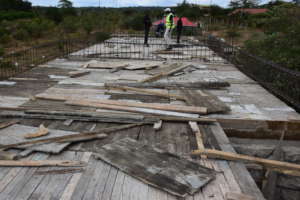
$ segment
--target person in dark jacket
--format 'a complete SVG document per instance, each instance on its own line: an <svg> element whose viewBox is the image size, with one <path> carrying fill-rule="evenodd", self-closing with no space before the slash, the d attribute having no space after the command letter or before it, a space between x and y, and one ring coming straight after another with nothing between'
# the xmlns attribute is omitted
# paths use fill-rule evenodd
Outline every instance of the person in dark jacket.
<svg viewBox="0 0 300 200"><path fill-rule="evenodd" d="M177 44L180 44L180 39L182 32L183 26L182 17L180 17L177 22L177 27L176 25L177 31Z"/></svg>
<svg viewBox="0 0 300 200"><path fill-rule="evenodd" d="M144 45L148 47L149 47L148 40L150 29L152 25L151 18L150 20L149 14L146 14L144 18Z"/></svg>

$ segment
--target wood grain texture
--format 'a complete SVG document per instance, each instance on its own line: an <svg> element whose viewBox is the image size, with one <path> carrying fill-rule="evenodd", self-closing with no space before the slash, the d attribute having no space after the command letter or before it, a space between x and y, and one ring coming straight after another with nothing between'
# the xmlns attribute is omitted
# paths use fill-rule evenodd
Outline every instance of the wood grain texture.
<svg viewBox="0 0 300 200"><path fill-rule="evenodd" d="M214 178L214 172L199 165L176 156L159 150L155 150L151 147L128 138L126 138L104 146L102 148L95 156L117 167L121 170L146 183L159 188L175 195L184 197L188 194L193 194Z"/></svg>
<svg viewBox="0 0 300 200"><path fill-rule="evenodd" d="M250 156L239 154L228 152L215 150L209 149L204 149L200 150L197 150L193 151L192 155L207 155L208 157L215 158L223 159L233 161L245 161L254 163L259 164L271 169L273 168L300 171L300 165L292 163L279 161L266 159Z"/></svg>
<svg viewBox="0 0 300 200"><path fill-rule="evenodd" d="M94 102L95 103L112 105L123 106L132 107L136 107L154 109L170 111L179 112L190 113L203 114L207 114L207 109L204 107L187 106L177 105L166 104L150 103L143 103L123 101L111 100L90 100L78 99L80 100L75 100L67 101L66 104L73 105L89 105L89 102L92 106Z"/></svg>

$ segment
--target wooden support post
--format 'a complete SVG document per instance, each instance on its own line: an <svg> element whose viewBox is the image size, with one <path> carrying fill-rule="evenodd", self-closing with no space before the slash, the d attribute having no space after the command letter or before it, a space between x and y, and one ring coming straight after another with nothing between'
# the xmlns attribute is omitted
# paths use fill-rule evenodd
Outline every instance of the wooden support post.
<svg viewBox="0 0 300 200"><path fill-rule="evenodd" d="M203 140L203 134L201 134L201 132L197 123L198 122L189 121L189 123L190 127L195 135L196 140L198 149L205 149L204 143ZM201 155L200 154L201 158L205 159L208 157L205 155Z"/></svg>
<svg viewBox="0 0 300 200"><path fill-rule="evenodd" d="M207 155L208 157L222 159L233 161L245 161L262 165L266 167L271 169L274 168L278 169L291 170L300 171L300 165L287 162L285 162L273 160L266 159L255 157L244 155L233 153L216 150L209 149L199 150L192 151L192 155Z"/></svg>

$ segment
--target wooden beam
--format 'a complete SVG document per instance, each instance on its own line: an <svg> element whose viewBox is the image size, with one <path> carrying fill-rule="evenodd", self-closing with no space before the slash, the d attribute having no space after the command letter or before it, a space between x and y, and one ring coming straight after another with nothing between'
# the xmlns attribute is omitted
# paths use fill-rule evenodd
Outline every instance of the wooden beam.
<svg viewBox="0 0 300 200"><path fill-rule="evenodd" d="M128 91L132 91L138 93L153 95L163 97L170 99L174 99L181 100L185 101L185 98L182 96L177 95L173 94L170 94L165 92L161 92L149 90L145 89L129 87L124 86L120 86L114 87L116 86L111 87L109 86L107 87L111 90L117 90Z"/></svg>
<svg viewBox="0 0 300 200"><path fill-rule="evenodd" d="M200 150L200 149L192 152L193 155L207 155L208 157L222 159L233 161L245 161L262 165L266 167L271 169L273 168L291 170L300 171L300 165L287 162L285 162L273 160L266 159L255 157L244 155L233 153L216 150L208 149Z"/></svg>
<svg viewBox="0 0 300 200"><path fill-rule="evenodd" d="M190 113L203 114L207 114L207 109L204 107L187 106L175 105L167 104L151 103L147 103L129 102L114 100L85 100L81 99L83 100L75 100L67 101L66 104L73 105L87 105L90 103L93 108L94 103L106 104L111 105L123 106L132 107L136 107L154 109L170 111L179 112Z"/></svg>
<svg viewBox="0 0 300 200"><path fill-rule="evenodd" d="M190 121L189 123L190 127L192 130L192 131L195 135L196 140L198 149L205 149L204 143L203 140L203 135L200 130L198 125L197 122ZM202 157L200 158L207 159L207 156L205 155L199 155Z"/></svg>
<svg viewBox="0 0 300 200"><path fill-rule="evenodd" d="M197 81L195 82L182 82L178 83L172 82L156 82L144 83L132 82L112 83L105 83L105 87L113 87L124 86L140 88L150 88L167 89L172 88L177 89L181 87L191 89L218 89L228 87L231 85L227 82L223 82L219 81L213 82L201 81Z"/></svg>
<svg viewBox="0 0 300 200"><path fill-rule="evenodd" d="M84 162L80 161L62 160L28 160L16 161L0 160L0 167L77 167L84 166L87 164Z"/></svg>
<svg viewBox="0 0 300 200"><path fill-rule="evenodd" d="M10 126L15 124L19 122L19 120L10 120L12 121L4 122L0 123L0 129L2 129Z"/></svg>
<svg viewBox="0 0 300 200"><path fill-rule="evenodd" d="M30 145L40 144L44 144L56 142L56 143L73 142L84 141L94 139L99 139L104 138L107 136L106 134L118 131L125 129L127 129L138 126L142 125L144 124L129 124L131 125L126 125L115 127L108 128L95 132L82 133L64 136L50 138L46 139L42 139L29 141L12 144L6 145L0 145L0 150L3 149L15 148Z"/></svg>
<svg viewBox="0 0 300 200"><path fill-rule="evenodd" d="M188 117L197 118L200 116L197 114L193 114L178 112L168 111L155 109L143 108L135 107L121 106L111 105L93 102L81 101L82 100L75 101L77 100L71 100L73 101L69 101L65 102L69 105L87 106L104 109L112 110L129 112L156 115L174 116L177 117Z"/></svg>
<svg viewBox="0 0 300 200"><path fill-rule="evenodd" d="M192 65L188 65L180 66L182 64L178 64L176 63L174 64L173 64L175 69L169 70L171 71L163 72L162 72L158 74L142 80L138 82L141 82L139 83L152 82L158 80L164 77L166 77L181 71L186 68L194 66ZM175 67L177 66L180 65L178 66L180 67Z"/></svg>
<svg viewBox="0 0 300 200"><path fill-rule="evenodd" d="M187 122L192 121L204 124L208 124L216 122L216 120L215 119L207 118L194 118L184 117L180 117L164 116L158 116L157 118L164 121L181 122Z"/></svg>

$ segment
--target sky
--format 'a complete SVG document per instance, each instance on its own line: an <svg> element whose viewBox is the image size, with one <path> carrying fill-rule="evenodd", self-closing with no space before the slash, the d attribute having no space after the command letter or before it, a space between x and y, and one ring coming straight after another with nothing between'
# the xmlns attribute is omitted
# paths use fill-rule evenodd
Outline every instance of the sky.
<svg viewBox="0 0 300 200"><path fill-rule="evenodd" d="M100 3L101 7L116 7L137 6L161 6L163 7L174 6L183 1L184 0L100 0ZM188 0L189 3L195 3L203 5L210 5L210 3L220 5L218 6L226 7L229 3L230 0ZM76 7L95 6L99 6L99 0L70 0L72 1L74 6ZM48 6L57 6L58 0L27 0L31 2L32 2L33 5Z"/></svg>

